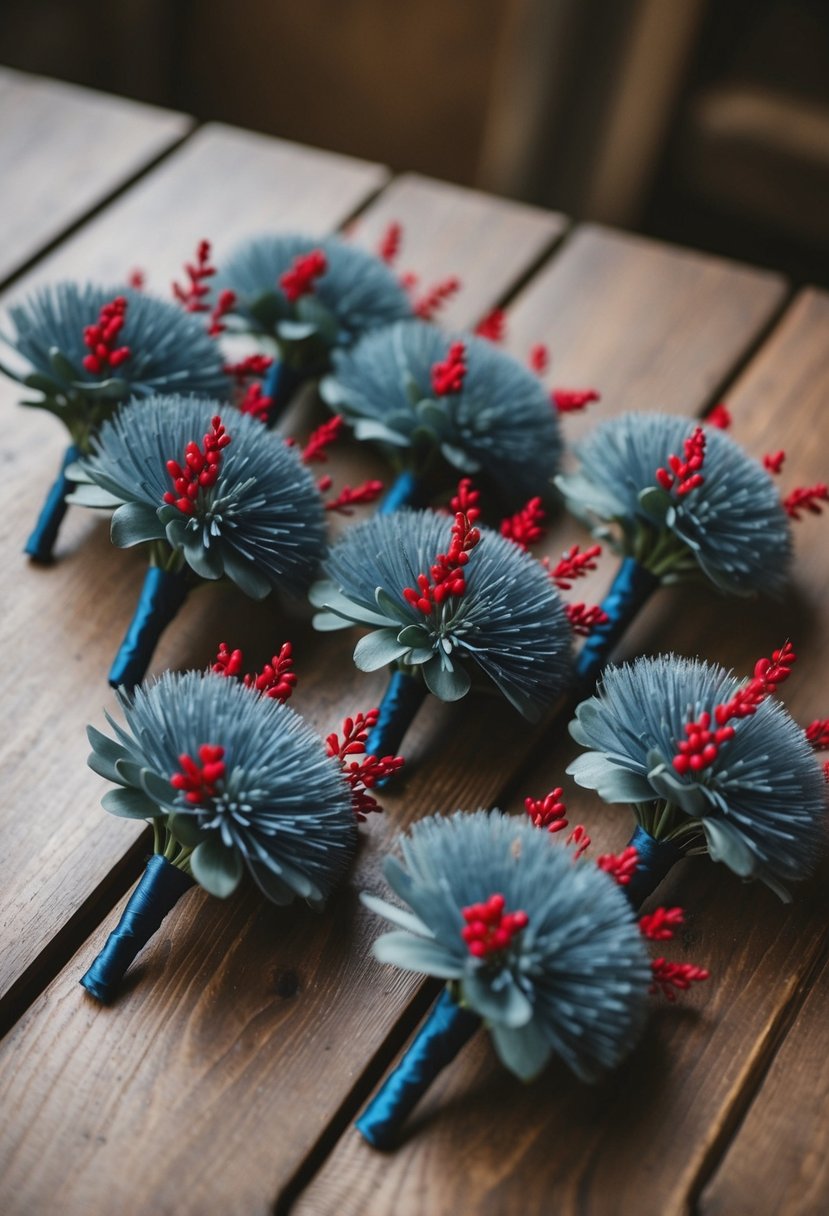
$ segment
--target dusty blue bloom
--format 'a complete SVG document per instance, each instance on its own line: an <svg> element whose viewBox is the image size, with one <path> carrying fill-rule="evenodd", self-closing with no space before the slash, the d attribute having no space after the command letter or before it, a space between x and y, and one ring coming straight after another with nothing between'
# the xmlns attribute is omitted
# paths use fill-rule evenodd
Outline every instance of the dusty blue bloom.
<svg viewBox="0 0 829 1216"><path fill-rule="evenodd" d="M327 756L323 742L293 710L222 675L190 671L185 673L165 672L155 683L137 688L132 698L118 693L126 727L109 719L115 740L89 726L90 766L117 787L102 798L105 809L119 816L153 820L160 816L176 841L191 852L187 864L195 879L211 893L224 898L234 892L247 868L267 898L284 905L298 896L317 906L324 903L352 860L358 837L349 789L337 761ZM173 774L182 770L181 754L198 761L199 748L204 744L223 747L226 775L218 782L215 795L194 806L169 783Z"/></svg>
<svg viewBox="0 0 829 1216"><path fill-rule="evenodd" d="M81 450L88 450L90 437L120 402L159 393L191 393L227 399L231 386L223 370L223 359L216 343L207 335L204 317L188 313L179 306L128 288L110 288L66 282L40 288L8 311L16 332L6 339L29 366L15 377L40 396L24 403L47 409L63 420ZM84 342L84 328L98 322L100 309L119 295L127 300L124 326L118 335L117 346L130 346L130 357L113 370L94 375L84 368L82 359L90 353Z"/></svg>
<svg viewBox="0 0 829 1216"><path fill-rule="evenodd" d="M670 453L683 457L683 446L696 424L692 420L652 413L630 413L601 423L575 449L581 466L576 473L556 478L569 508L593 524L598 535L614 537L618 548L668 583L703 575L726 593L747 594L761 590L779 592L785 584L793 550L789 522L770 474L718 428L705 428L704 483L682 496L658 487L655 470L667 467Z"/></svg>
<svg viewBox="0 0 829 1216"><path fill-rule="evenodd" d="M352 349L335 353L333 373L320 385L325 402L345 416L358 438L381 442L417 473L438 453L451 467L466 475L485 473L509 501L521 504L530 497L547 493L560 461L562 448L557 419L546 391L536 376L490 341L466 334L450 334L424 322L408 321L368 334ZM437 396L432 389L431 368L446 359L450 344L463 342L467 369L460 392Z"/></svg>
<svg viewBox="0 0 829 1216"><path fill-rule="evenodd" d="M589 751L575 760L568 771L580 785L596 790L605 801L634 803L640 817L664 819L663 839L674 839L679 845L699 843L701 833L712 859L726 863L740 877L760 879L786 899L785 883L803 878L813 869L826 826L826 796L822 771L801 729L779 702L766 698L752 716L732 721L734 738L720 745L718 757L705 769L680 775L671 763L685 737L685 725L730 699L745 682L716 665L669 655L638 659L632 664L606 669L599 693L580 704L569 730L572 736ZM660 814L654 817L651 804L660 803Z"/></svg>
<svg viewBox="0 0 829 1216"><path fill-rule="evenodd" d="M166 542L197 575L208 580L228 576L248 595L260 599L277 587L294 595L305 591L325 551L325 515L321 495L296 452L252 417L227 409L223 416L232 441L223 451L219 477L214 486L200 489L191 517L164 501L164 494L174 488L166 461L182 462L189 441L200 445L220 407L216 402L182 397L152 397L136 412L131 404L118 411L93 442L93 454L81 462L82 473L92 484L80 484L70 500L89 506L117 507L112 522L112 540L123 548L143 542Z"/></svg>
<svg viewBox="0 0 829 1216"><path fill-rule="evenodd" d="M339 629L355 623L376 627L357 644L353 659L361 670L370 671L395 662L421 673L430 691L443 700L458 700L471 688L471 671L478 667L523 715L534 721L562 690L570 672L571 628L560 599L544 567L505 538L485 528L464 569L466 592L462 597L450 596L427 617L403 597L404 588L417 588L417 574L428 573L439 554L449 551L452 518L431 511L404 511L372 518L348 530L333 547L323 568L328 578L312 587L311 600L322 611L313 618L317 629Z"/></svg>
<svg viewBox="0 0 829 1216"><path fill-rule="evenodd" d="M314 370L324 371L331 348L350 345L362 332L411 315L411 303L394 272L376 256L335 237L292 235L260 235L239 246L220 270L216 290L231 289L237 298L229 319L232 328L275 340L285 356L290 351L302 364L311 364ZM328 268L315 280L312 291L291 303L280 287L280 277L291 268L297 258L318 249L324 252Z"/></svg>
<svg viewBox="0 0 829 1216"><path fill-rule="evenodd" d="M375 942L375 954L381 961L447 980L460 1003L477 1013L487 1024L502 1063L522 1078L533 1077L555 1053L582 1079L595 1080L602 1072L617 1065L634 1046L644 1024L651 973L648 956L630 906L616 883L590 862L574 862L572 852L525 820L512 818L495 811L421 819L401 841L402 863L389 857L384 868L386 879L410 912L367 894L362 897L367 905L398 927ZM506 912L524 911L529 921L505 950L482 960L472 956L462 936L464 907L487 901L492 894L504 895Z"/></svg>

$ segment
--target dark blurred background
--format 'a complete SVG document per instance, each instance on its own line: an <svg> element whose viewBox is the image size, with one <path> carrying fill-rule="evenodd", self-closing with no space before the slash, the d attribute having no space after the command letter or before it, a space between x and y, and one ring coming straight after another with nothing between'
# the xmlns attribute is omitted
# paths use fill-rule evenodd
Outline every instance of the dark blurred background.
<svg viewBox="0 0 829 1216"><path fill-rule="evenodd" d="M201 120L217 119L556 208L579 220L600 220L783 270L796 279L829 283L829 0L408 0L116 0L5 0L0 11L0 59L14 66L189 112Z"/></svg>

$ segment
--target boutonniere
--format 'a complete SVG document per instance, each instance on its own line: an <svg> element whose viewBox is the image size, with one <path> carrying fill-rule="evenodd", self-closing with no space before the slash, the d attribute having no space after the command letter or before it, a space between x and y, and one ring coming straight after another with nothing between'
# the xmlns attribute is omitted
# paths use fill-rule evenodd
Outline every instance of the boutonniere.
<svg viewBox="0 0 829 1216"><path fill-rule="evenodd" d="M535 374L487 339L470 335L448 335L434 326L409 320L369 333L351 348L334 352L332 373L321 382L320 393L331 408L343 415L358 439L379 443L397 472L397 479L380 509L386 513L404 505L423 506L432 488L455 480L458 471L490 482L505 502L514 507L535 495L546 495L559 465L562 448L557 417L547 392Z"/></svg>
<svg viewBox="0 0 829 1216"><path fill-rule="evenodd" d="M287 643L261 672L241 678L242 653L222 645L212 671L166 672L155 682L137 688L132 696L118 694L125 725L109 720L112 737L89 726L90 766L115 787L103 796L103 807L112 814L151 822L154 835L154 852L117 926L81 983L97 1000L111 1001L128 967L182 895L196 883L218 898L229 898L245 878L251 879L267 899L281 906L300 898L321 908L349 868L357 845L357 822L379 807L369 790L403 762L398 758L365 755L365 741L375 713L345 720L342 739L333 733L325 743L285 702L296 683Z"/></svg>
<svg viewBox="0 0 829 1216"><path fill-rule="evenodd" d="M136 409L127 404L102 426L87 456L80 461L79 482L70 500L88 506L115 510L111 526L112 542L121 547L146 544L150 563L135 616L111 670L110 684L131 689L143 676L160 635L194 585L227 577L251 598L260 599L277 589L294 597L305 593L326 548L325 508L320 492L298 453L254 418L229 409L220 417L216 402L182 397L152 397Z"/></svg>
<svg viewBox="0 0 829 1216"><path fill-rule="evenodd" d="M445 989L401 1061L356 1124L373 1147L392 1148L404 1120L435 1077L479 1028L486 1027L501 1063L522 1080L534 1078L555 1055L582 1080L591 1082L618 1065L636 1045L646 1020L648 991L661 990L670 996L708 975L701 967L649 959L644 938L669 939L682 918L681 909L660 909L637 924L632 908L613 876L580 857L584 850L583 828L570 837L575 849L560 846L549 832L495 810L421 820L400 841L402 860L387 858L383 872L404 908L367 894L363 902L396 927L377 940L373 950L379 961L446 981Z"/></svg>
<svg viewBox="0 0 829 1216"><path fill-rule="evenodd" d="M770 657L759 660L751 677L744 681L714 664L671 656L638 659L630 665L606 668L598 692L579 706L569 732L587 751L567 769L579 785L596 790L607 803L629 802L637 823L630 845L637 850L638 863L629 888L636 906L653 891L673 864L683 856L705 852L741 877L758 879L788 901L788 884L806 877L814 867L826 832L827 812L825 778L811 748L827 746L829 739L820 722L812 723L810 738L774 696L796 659L789 642Z"/></svg>
<svg viewBox="0 0 829 1216"><path fill-rule="evenodd" d="M602 606L608 621L594 630L577 659L577 673L585 685L591 684L638 609L659 585L687 581L706 581L729 595L749 595L763 590L775 595L786 585L793 550L790 523L803 510L817 511L828 493L825 486L796 490L782 501L771 475L780 470L782 451L760 463L751 458L721 429L659 414L627 414L601 424L575 448L579 471L556 478L568 508L591 525L596 535L608 541L625 559Z"/></svg>
<svg viewBox="0 0 829 1216"><path fill-rule="evenodd" d="M300 235L263 235L247 241L231 254L218 275L217 288L232 295L232 303L225 317L230 332L241 332L264 340L275 347L276 357L267 372L262 392L268 404L261 417L272 425L301 383L327 372L333 352L354 342L363 332L413 314L413 303L407 291L385 260L335 237L318 238Z"/></svg>
<svg viewBox="0 0 829 1216"><path fill-rule="evenodd" d="M182 392L226 399L231 391L221 355L202 321L176 306L133 289L110 289L68 282L38 289L28 299L8 309L15 332L4 339L22 360L20 369L1 368L33 394L21 404L50 412L66 426L71 440L58 475L24 551L37 561L47 561L51 557L72 485L65 472L79 457L88 454L101 427L121 403L159 393Z"/></svg>
<svg viewBox="0 0 829 1216"><path fill-rule="evenodd" d="M528 719L534 722L563 690L570 672L571 628L557 591L544 567L503 535L473 526L462 511L452 517L428 511L402 510L393 514L379 515L348 530L332 548L323 568L326 578L312 587L309 598L320 611L313 617L316 628L335 631L355 624L372 628L357 644L353 658L359 669L370 672L390 665L393 671L370 746L378 755L396 751L422 699L430 693L445 701L457 701L469 691L476 675L494 686Z"/></svg>

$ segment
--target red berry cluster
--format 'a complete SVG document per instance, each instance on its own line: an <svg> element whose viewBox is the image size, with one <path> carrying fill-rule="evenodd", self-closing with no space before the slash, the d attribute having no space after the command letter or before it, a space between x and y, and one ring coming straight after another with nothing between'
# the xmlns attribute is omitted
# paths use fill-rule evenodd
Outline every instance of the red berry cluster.
<svg viewBox="0 0 829 1216"><path fill-rule="evenodd" d="M474 524L481 514L481 510L479 506L480 492L475 488L471 478L462 478L458 484L456 493L450 501L450 508L453 513L461 512L466 516L470 524Z"/></svg>
<svg viewBox="0 0 829 1216"><path fill-rule="evenodd" d="M447 358L444 362L436 362L431 369L431 382L432 390L437 397L459 393L462 389L464 381L468 368L465 360L466 350L463 342L455 342L450 346Z"/></svg>
<svg viewBox="0 0 829 1216"><path fill-rule="evenodd" d="M324 505L326 511L335 511L344 515L351 515L355 506L370 504L375 501L382 493L385 487L382 481L375 479L369 479L353 488L344 486L336 498L326 501ZM332 483L330 478L326 478L321 481L319 489L324 490L329 489Z"/></svg>
<svg viewBox="0 0 829 1216"><path fill-rule="evenodd" d="M495 308L482 319L475 328L475 334L495 343L502 343L506 334L506 313L501 309Z"/></svg>
<svg viewBox="0 0 829 1216"><path fill-rule="evenodd" d="M818 751L829 750L829 719L815 720L805 728L805 732L806 740L814 750Z"/></svg>
<svg viewBox="0 0 829 1216"><path fill-rule="evenodd" d="M542 564L548 569L551 578L559 590L570 590L574 581L586 575L597 568L596 560L601 554L602 550L600 545L596 544L581 552L579 544L572 546L570 550L566 551L555 567L550 568L550 558L544 558Z"/></svg>
<svg viewBox="0 0 829 1216"><path fill-rule="evenodd" d="M454 276L449 276L437 283L420 298L413 303L413 313L422 320L432 320L442 305L460 289L460 280ZM404 286L411 287L416 280L410 275L404 281Z"/></svg>
<svg viewBox="0 0 829 1216"><path fill-rule="evenodd" d="M239 387L243 386L250 377L263 377L273 364L273 358L259 353L254 353L237 362L225 364L223 369L226 374L233 377Z"/></svg>
<svg viewBox="0 0 829 1216"><path fill-rule="evenodd" d="M247 674L242 678L243 685L270 699L274 699L284 703L290 696L297 682L297 676L293 671L292 646L289 641L282 645L278 655L274 655L259 673ZM243 652L238 648L231 651L225 642L221 642L212 668L213 672L229 677L235 677L240 674L243 662Z"/></svg>
<svg viewBox="0 0 829 1216"><path fill-rule="evenodd" d="M462 914L465 924L460 933L472 957L483 960L502 953L508 949L516 935L523 931L529 923L527 913L520 911L505 913L505 896L497 893L492 895L484 902L471 905L462 909Z"/></svg>
<svg viewBox="0 0 829 1216"><path fill-rule="evenodd" d="M326 462L328 458L327 449L339 439L344 425L344 418L340 415L336 415L322 424L312 432L302 452L303 463Z"/></svg>
<svg viewBox="0 0 829 1216"><path fill-rule="evenodd" d="M545 515L540 496L529 499L522 509L512 516L501 521L500 530L501 535L511 540L521 548L526 550L543 536Z"/></svg>
<svg viewBox="0 0 829 1216"><path fill-rule="evenodd" d="M204 453L193 440L185 447L184 468L175 460L167 461L167 469L174 482L174 492L168 491L163 495L163 502L175 506L186 515L195 515L195 503L200 489L212 487L218 479L222 457L222 451L231 441L218 415L211 419L212 430L203 437Z"/></svg>
<svg viewBox="0 0 829 1216"><path fill-rule="evenodd" d="M358 822L364 821L368 813L382 811L381 807L369 791L379 783L401 769L404 763L403 757L389 756L379 758L365 753L369 733L377 723L380 711L373 709L364 714L346 718L342 724L342 741L336 732L326 738L327 755L339 759L344 779L351 787L353 811ZM361 761L353 760L352 756L365 756Z"/></svg>
<svg viewBox="0 0 829 1216"><path fill-rule="evenodd" d="M537 343L532 346L529 352L528 361L530 369L538 375L543 375L548 369L550 362L549 348L544 343ZM569 399L575 396L584 396L584 394L578 394L568 393L563 390L558 390L558 395L564 399ZM599 395L589 392L590 400L597 400ZM556 408L563 412L567 412L567 406L559 407L556 401ZM581 406L575 406L570 408L581 408ZM585 406L589 401L583 401Z"/></svg>
<svg viewBox="0 0 829 1216"><path fill-rule="evenodd" d="M774 475L780 474L785 460L785 450L779 450L774 453L769 453L763 456L763 464L766 469Z"/></svg>
<svg viewBox="0 0 829 1216"><path fill-rule="evenodd" d="M244 395L238 403L238 408L242 414L247 414L264 423L268 421L270 411L273 404L273 398L263 393L262 387L259 382L252 382L246 389Z"/></svg>
<svg viewBox="0 0 829 1216"><path fill-rule="evenodd" d="M764 699L776 691L777 686L786 680L797 657L789 641L782 649L774 651L771 658L761 658L755 665L753 677L736 692L731 700L714 708L712 730L712 714L706 711L683 728L687 738L678 744L678 753L672 760L674 769L683 776L688 772L698 772L712 764L718 756L720 746L734 737L735 729L729 724L732 719L740 719L753 715Z"/></svg>
<svg viewBox="0 0 829 1216"><path fill-rule="evenodd" d="M587 637L596 626L607 623L609 619L608 615L600 605L587 605L581 602L566 605L565 610L572 630L577 635Z"/></svg>
<svg viewBox="0 0 829 1216"><path fill-rule="evenodd" d="M551 833L555 833L562 830L568 826L568 821L566 817L566 807L562 799L563 787L556 787L543 798L538 800L526 796L524 803L527 812L534 826L545 829Z"/></svg>
<svg viewBox="0 0 829 1216"><path fill-rule="evenodd" d="M192 805L201 805L216 796L218 783L223 780L226 774L226 766L223 758L225 753L223 747L210 744L202 744L198 750L199 763L185 753L179 756L181 771L173 772L169 783L176 789L185 793L185 800Z"/></svg>
<svg viewBox="0 0 829 1216"><path fill-rule="evenodd" d="M562 413L576 412L582 410L592 403L600 400L600 394L593 389L581 390L567 390L559 389L552 392L551 397L552 402L557 412Z"/></svg>
<svg viewBox="0 0 829 1216"><path fill-rule="evenodd" d="M620 854L602 854L596 860L596 865L611 876L621 886L627 886L631 881L638 865L639 859L638 852L634 846L627 846Z"/></svg>
<svg viewBox="0 0 829 1216"><path fill-rule="evenodd" d="M119 296L102 306L97 323L86 326L83 332L83 340L90 352L82 359L83 366L89 373L96 375L117 368L131 356L130 346L115 347L115 343L124 325L128 300L124 296Z"/></svg>
<svg viewBox="0 0 829 1216"><path fill-rule="evenodd" d="M388 265L393 264L399 253L402 240L402 225L398 222L392 221L388 225L381 237L377 251L379 257Z"/></svg>
<svg viewBox="0 0 829 1216"><path fill-rule="evenodd" d="M286 271L280 276L279 285L287 298L292 303L305 295L310 294L315 290L316 280L327 271L327 259L325 253L320 249L315 249L304 255L300 255L296 257L290 269Z"/></svg>
<svg viewBox="0 0 829 1216"><path fill-rule="evenodd" d="M435 564L430 567L431 582L426 574L417 575L418 589L408 588L403 589L404 598L424 615L429 615L435 607L441 604L450 596L462 596L466 590L463 568L467 563L470 552L480 540L480 532L471 525L467 516L458 511L452 527L452 539L448 553L438 555Z"/></svg>
<svg viewBox="0 0 829 1216"><path fill-rule="evenodd" d="M216 274L216 268L211 262L211 243L206 239L199 242L194 263L185 263L184 269L188 282L183 286L173 281L172 290L174 296L187 312L208 312L206 298L210 293L210 285L205 281Z"/></svg>
<svg viewBox="0 0 829 1216"><path fill-rule="evenodd" d="M703 484L704 479L699 470L703 467L706 441L702 427L697 426L689 438L684 441L684 460L674 454L669 455L668 460L671 472L661 467L656 470L656 479L661 487L667 491L674 489L679 496L683 496Z"/></svg>
<svg viewBox="0 0 829 1216"><path fill-rule="evenodd" d="M782 500L782 506L791 519L799 521L801 517L801 512L805 511L816 515L822 513L822 503L829 501L829 487L823 483L819 483L811 487L797 487Z"/></svg>
<svg viewBox="0 0 829 1216"><path fill-rule="evenodd" d="M689 963L680 963L667 960L663 958L652 959L651 966L653 980L650 990L653 994L660 992L671 1002L676 1001L676 991L687 991L693 983L707 980L710 974L708 970Z"/></svg>
<svg viewBox="0 0 829 1216"><path fill-rule="evenodd" d="M730 412L724 403L718 403L710 412L706 418L706 423L711 426L724 430L728 429L731 425L732 419Z"/></svg>
<svg viewBox="0 0 829 1216"><path fill-rule="evenodd" d="M674 937L675 931L684 924L684 913L681 907L667 908L660 906L650 913L639 917L639 928L643 936L650 940L670 940Z"/></svg>

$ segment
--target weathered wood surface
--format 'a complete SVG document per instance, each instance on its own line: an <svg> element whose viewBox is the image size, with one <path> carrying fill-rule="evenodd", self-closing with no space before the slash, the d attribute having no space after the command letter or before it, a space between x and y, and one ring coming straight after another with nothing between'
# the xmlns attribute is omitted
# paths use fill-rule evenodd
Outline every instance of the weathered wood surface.
<svg viewBox="0 0 829 1216"><path fill-rule="evenodd" d="M525 1088L500 1069L484 1036L479 1036L443 1074L411 1119L407 1140L393 1156L377 1154L350 1128L293 1209L300 1216L343 1214L430 1216L467 1212L491 1216L519 1209L526 1213L683 1213L689 1211L748 1106L827 941L826 869L786 907L763 888L743 886L723 868L700 858L677 867L665 884L659 901L689 909L688 929L664 953L708 967L713 978L674 1008L658 1009L642 1045L616 1076L594 1089L585 1088L554 1066ZM706 1213L821 1213L829 1207L829 1179L826 1172L826 1028L823 977L788 1039L701 1207ZM756 659L790 636L801 660L784 692L786 704L801 723L825 716L829 666L829 625L824 608L829 590L829 553L822 532L825 522L809 519L796 526L797 556L792 589L782 604L734 604L702 591L660 593L625 648L698 654L749 674ZM736 438L757 456L784 446L788 452L782 485L813 484L826 475L826 447L813 439L829 388L829 296L808 292L800 297L728 396ZM563 776L576 747L560 730L551 736L548 754L524 772L507 806L520 812L524 793L536 796L564 784L572 821L588 825L595 855L624 845L633 823L624 808L609 809Z"/></svg>
<svg viewBox="0 0 829 1216"><path fill-rule="evenodd" d="M193 124L190 118L124 99L105 96L80 87L0 68L0 165L2 169L2 244L0 248L0 283L186 135Z"/></svg>
<svg viewBox="0 0 829 1216"><path fill-rule="evenodd" d="M112 1010L96 1009L75 982L113 924L117 908L17 1025L0 1052L0 1097L17 1110L0 1191L14 1210L32 1212L55 1199L66 1213L89 1211L102 1197L124 1211L265 1211L358 1103L419 1011L409 1006L420 985L376 965L368 952L378 927L356 901L360 888L380 889L379 863L397 829L426 811L491 803L520 770L534 737L500 702L480 700L462 708L427 705L411 735L409 775L386 796L387 816L368 824L356 873L325 916L267 908L250 895L225 905L191 892L144 954L122 998ZM67 535L73 613L83 618L79 645L73 618L66 617L65 636L94 675L58 685L62 702L72 698L72 714L53 711L59 670L30 696L58 722L54 772L37 797L42 806L46 787L54 798L36 859L46 870L67 846L56 834L71 812L80 825L74 872L61 871L66 886L48 906L37 886L37 865L28 869L30 917L15 909L15 922L48 941L66 914L66 901L92 890L124 848L130 826L109 820L98 807L100 783L83 771L81 726L90 717L99 722L103 672L131 605L142 564L135 556L110 552L104 527L81 519ZM250 606L231 594L205 592L190 603L159 649L156 666L203 664L220 638L245 643L254 661L290 633L302 679L294 704L322 730L334 728L344 713L377 701L382 681L353 671L348 638L313 635L306 619L288 623L268 605ZM690 334L705 333L705 319L716 306L720 322L716 342L693 342L697 395L686 394L688 410L703 409L713 381L741 361L781 300L780 282L739 269L729 309L729 269L718 263L703 287L696 280L683 305L676 301L676 253L646 245L652 309L660 311L654 263L663 264L664 319L629 335L638 353L625 362L633 389L673 335L673 310L680 307ZM129 196L100 219L97 238L84 234L80 252L107 260L128 215L139 251L161 220L147 182L133 193L148 200L141 209ZM590 343L604 311L604 284L598 292L588 276L583 287L584 333L570 340L591 350L591 380L612 377L616 389L606 408L620 409L627 385L612 353L606 365ZM199 235L226 233L222 210L206 228L204 211L186 240L159 233L165 247L176 247L168 275ZM412 235L430 219L421 193L411 215L403 213L400 194L378 223L398 218ZM461 251L465 209L454 202L440 229L447 250ZM479 316L497 302L489 276L467 296L471 316ZM34 646L55 631L55 603L30 627ZM502 259L508 265L519 239L501 219ZM754 283L754 329L745 319L747 281ZM559 522L549 545L560 548L573 530ZM55 260L68 274L78 262L70 247ZM551 230L539 228L539 244L523 269L544 252ZM21 656L17 673L21 687L32 663ZM74 751L62 745L73 730L81 739ZM467 278L464 265L447 266L442 256L439 266ZM220 185L215 194L224 204L234 193ZM532 322L524 293L515 306ZM539 302L535 327L550 324ZM19 758L20 781L33 779ZM34 909L49 923L34 925ZM314 1190L303 1206L314 1211Z"/></svg>

